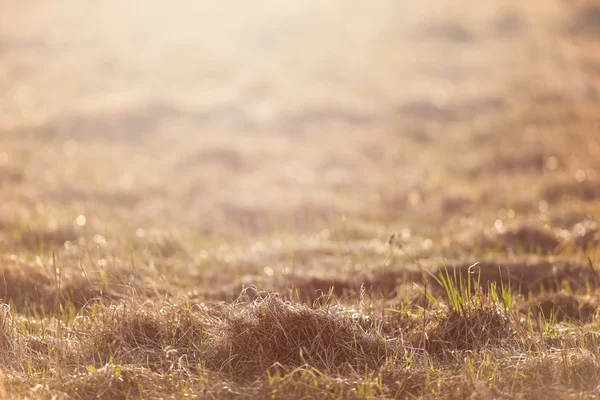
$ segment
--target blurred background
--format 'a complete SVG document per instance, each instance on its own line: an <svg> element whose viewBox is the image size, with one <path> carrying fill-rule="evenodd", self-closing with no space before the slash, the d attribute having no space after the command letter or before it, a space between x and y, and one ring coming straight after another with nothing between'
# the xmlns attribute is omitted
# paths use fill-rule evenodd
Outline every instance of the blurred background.
<svg viewBox="0 0 600 400"><path fill-rule="evenodd" d="M445 398L538 398L541 387L550 399L598 397L598 336L600 231L600 0L258 0L0 0L0 398L146 398L221 397L274 398L281 393L297 398Z"/></svg>
<svg viewBox="0 0 600 400"><path fill-rule="evenodd" d="M94 241L95 245L145 240L154 232L178 237L192 256L221 243L260 243L268 248L291 242L342 241L370 248L380 248L391 232L401 232L406 244L433 251L468 230L502 226L510 220L531 219L566 229L598 209L599 130L600 4L590 1L354 1L263 1L250 4L233 0L209 1L24 0L3 2L0 8L0 218L3 246L10 250L61 247Z"/></svg>

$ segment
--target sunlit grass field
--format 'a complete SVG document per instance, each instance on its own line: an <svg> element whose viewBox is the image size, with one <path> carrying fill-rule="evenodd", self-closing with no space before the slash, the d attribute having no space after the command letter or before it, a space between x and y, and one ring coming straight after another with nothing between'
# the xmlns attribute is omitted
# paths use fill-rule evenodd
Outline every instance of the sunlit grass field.
<svg viewBox="0 0 600 400"><path fill-rule="evenodd" d="M206 2L28 0L0 5L0 398L59 399L177 399L192 398L347 399L396 398L487 399L600 398L600 4L592 1L496 2L488 4L472 1L266 2L249 6L230 0L217 4Z"/></svg>

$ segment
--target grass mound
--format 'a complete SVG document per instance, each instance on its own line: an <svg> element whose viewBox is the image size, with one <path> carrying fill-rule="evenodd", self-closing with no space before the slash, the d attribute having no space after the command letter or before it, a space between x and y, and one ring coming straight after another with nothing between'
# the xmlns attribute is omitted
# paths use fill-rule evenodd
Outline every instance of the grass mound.
<svg viewBox="0 0 600 400"><path fill-rule="evenodd" d="M460 277L455 274L451 276L447 269L443 274L436 278L446 292L447 311L439 314L435 325L427 334L425 345L427 351L436 354L458 350L474 350L491 346L497 346L509 343L517 338L517 334L513 320L509 311L512 305L512 296L509 288L502 285L498 289L495 283L490 284L486 291L479 283L479 278L476 282Z"/></svg>
<svg viewBox="0 0 600 400"><path fill-rule="evenodd" d="M247 378L259 376L274 365L286 368L294 368L304 365L309 365L315 368L336 371L349 367L362 370L366 367L374 368L386 358L394 349L377 336L367 334L357 325L344 317L325 309L312 309L305 305L284 300L277 295L268 295L249 304L239 304L231 308L220 330L220 335L213 337L208 349L207 365L212 369L231 373L234 377Z"/></svg>
<svg viewBox="0 0 600 400"><path fill-rule="evenodd" d="M516 333L509 318L500 310L492 306L486 306L479 309L466 313L456 310L452 310L438 321L438 325L428 334L429 339L426 344L427 350L431 353L440 353L445 351L462 350L474 350L489 346L496 346L516 338Z"/></svg>

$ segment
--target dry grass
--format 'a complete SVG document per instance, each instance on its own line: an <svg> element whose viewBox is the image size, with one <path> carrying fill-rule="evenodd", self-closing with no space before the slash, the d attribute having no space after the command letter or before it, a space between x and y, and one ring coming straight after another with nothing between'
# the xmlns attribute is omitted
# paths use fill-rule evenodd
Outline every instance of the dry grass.
<svg viewBox="0 0 600 400"><path fill-rule="evenodd" d="M600 398L600 227L600 117L600 9L593 1L479 2L472 0L411 2L377 1L359 7L344 1L259 2L249 11L234 3L131 1L106 0L93 5L72 0L56 0L49 6L35 0L26 6L17 1L3 7L0 19L0 257L0 398L61 399L373 399L473 399Z"/></svg>
<svg viewBox="0 0 600 400"><path fill-rule="evenodd" d="M387 356L392 357L396 351L395 346L386 344L385 338L367 334L355 323L342 315L336 315L324 309L313 310L304 305L291 303L272 296L268 296L248 304L236 305L226 317L224 326L219 328L220 334L215 337L210 345L212 355L206 359L207 367L231 374L234 378L255 378L261 376L271 367L278 366L290 370L300 366L307 365L317 369L339 373L348 368L355 370L374 369L384 361Z"/></svg>

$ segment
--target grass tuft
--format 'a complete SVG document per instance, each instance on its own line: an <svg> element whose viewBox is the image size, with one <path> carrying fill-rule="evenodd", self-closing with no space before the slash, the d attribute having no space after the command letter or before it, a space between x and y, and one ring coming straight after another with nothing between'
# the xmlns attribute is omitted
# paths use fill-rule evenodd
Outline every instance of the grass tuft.
<svg viewBox="0 0 600 400"><path fill-rule="evenodd" d="M431 353L435 354L458 350L475 350L486 347L514 343L517 336L510 310L512 305L512 296L509 288L502 286L499 291L494 283L490 284L485 293L479 282L479 276L474 282L469 276L465 279L454 271L452 276L447 269L436 278L441 286L445 289L447 306L446 311L439 313L436 323L432 330L427 333L426 349ZM473 264L469 271L471 271L478 264Z"/></svg>
<svg viewBox="0 0 600 400"><path fill-rule="evenodd" d="M313 309L303 304L284 300L279 296L269 294L248 304L238 303L228 310L219 334L211 339L207 364L211 368L242 378L252 378L263 375L265 371L274 366L292 369L304 365L335 372L350 368L361 370L374 368L394 352L394 346L387 343L382 338L365 333L358 324L341 315L332 312L326 309Z"/></svg>

